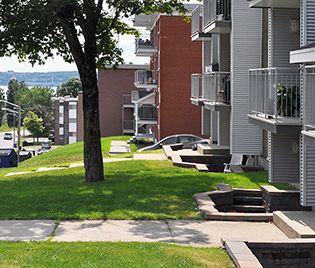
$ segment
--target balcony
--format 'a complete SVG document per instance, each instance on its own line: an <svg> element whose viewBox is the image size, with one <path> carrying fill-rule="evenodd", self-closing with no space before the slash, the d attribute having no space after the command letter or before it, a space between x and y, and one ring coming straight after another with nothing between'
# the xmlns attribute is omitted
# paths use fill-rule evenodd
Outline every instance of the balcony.
<svg viewBox="0 0 315 268"><path fill-rule="evenodd" d="M203 22L204 26L204 32L206 33L227 34L231 32L231 0L204 0L204 18Z"/></svg>
<svg viewBox="0 0 315 268"><path fill-rule="evenodd" d="M192 11L191 24L191 37L192 41L204 41L211 40L211 35L203 32L203 6L199 6Z"/></svg>
<svg viewBox="0 0 315 268"><path fill-rule="evenodd" d="M140 124L157 124L157 110L155 106L149 105L143 105L138 109L137 114L137 123Z"/></svg>
<svg viewBox="0 0 315 268"><path fill-rule="evenodd" d="M133 90L131 96L131 103L132 101L133 105L135 104L155 104L155 93L151 91L141 90Z"/></svg>
<svg viewBox="0 0 315 268"><path fill-rule="evenodd" d="M315 67L314 65L312 66L306 66L305 69L305 76L303 96L303 117L304 129L303 134L310 137L315 138L315 90L314 86L315 80Z"/></svg>
<svg viewBox="0 0 315 268"><path fill-rule="evenodd" d="M135 55L137 56L146 57L150 57L154 55L154 53L157 53L157 48L154 47L153 43L150 39L150 36L142 36L142 38L136 38L136 46Z"/></svg>
<svg viewBox="0 0 315 268"><path fill-rule="evenodd" d="M124 108L133 108L134 106L133 102L132 104L131 95L129 94L124 94L122 97L122 104Z"/></svg>
<svg viewBox="0 0 315 268"><path fill-rule="evenodd" d="M249 5L250 7L255 8L296 8L296 9L300 8L300 0L250 0Z"/></svg>
<svg viewBox="0 0 315 268"><path fill-rule="evenodd" d="M193 105L200 106L204 105L207 109L219 111L226 110L230 110L230 73L226 72L210 72L212 73L200 74L193 74L191 78L191 101Z"/></svg>
<svg viewBox="0 0 315 268"><path fill-rule="evenodd" d="M127 120L123 120L123 134L133 134L135 131L135 123L133 119L125 119Z"/></svg>
<svg viewBox="0 0 315 268"><path fill-rule="evenodd" d="M230 77L230 72L210 72L212 73L207 73L203 75L203 84L202 91L203 91L202 95L204 100L204 107L210 110L221 111L231 110L230 103L231 90Z"/></svg>
<svg viewBox="0 0 315 268"><path fill-rule="evenodd" d="M265 68L263 69L255 69L249 70L249 97L250 113L248 116L251 123L276 134L293 134L300 130L301 126L300 117L300 74L299 69L293 68Z"/></svg>
<svg viewBox="0 0 315 268"><path fill-rule="evenodd" d="M137 70L135 73L135 83L134 83L137 88L141 88L152 89L157 88L157 82L153 73L153 71L147 70Z"/></svg>
<svg viewBox="0 0 315 268"><path fill-rule="evenodd" d="M192 74L191 79L191 100L192 104L198 106L202 106L203 102L202 87L203 75L201 74Z"/></svg>

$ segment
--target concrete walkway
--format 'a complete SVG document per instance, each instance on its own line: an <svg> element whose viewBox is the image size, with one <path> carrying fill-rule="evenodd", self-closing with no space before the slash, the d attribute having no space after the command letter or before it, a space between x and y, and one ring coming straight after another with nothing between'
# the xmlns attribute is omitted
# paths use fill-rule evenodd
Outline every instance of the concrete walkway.
<svg viewBox="0 0 315 268"><path fill-rule="evenodd" d="M156 242L175 243L180 245L203 246L216 247L221 245L221 239L237 241L287 241L288 239L276 226L270 223L235 222L199 221L136 221L130 220L126 221L100 220L94 221L64 221L57 225L52 221L0 221L0 241L7 240L11 241L26 240L46 240L49 236L53 234L53 241L110 241L114 242L119 241Z"/></svg>
<svg viewBox="0 0 315 268"><path fill-rule="evenodd" d="M103 163L107 163L120 162L134 160L141 160L160 161L165 160L167 159L165 155L163 154L135 154L133 158L103 158ZM72 163L67 167L42 167L38 168L35 172L30 171L20 172L11 172L6 174L5 177L15 176L41 172L44 172L58 170L62 170L72 168L84 167L84 163L82 162L75 162L77 163Z"/></svg>

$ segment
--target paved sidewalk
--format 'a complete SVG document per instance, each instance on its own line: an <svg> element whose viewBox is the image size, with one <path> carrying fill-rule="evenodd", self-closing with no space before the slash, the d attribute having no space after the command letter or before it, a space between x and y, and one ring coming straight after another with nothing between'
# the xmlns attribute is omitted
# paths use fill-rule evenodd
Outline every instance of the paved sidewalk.
<svg viewBox="0 0 315 268"><path fill-rule="evenodd" d="M63 221L57 226L51 221L0 221L0 240L8 240L12 241L23 240L46 240L52 233L55 228L53 241L110 241L114 242L121 241L129 242L133 241L140 242L157 242L174 243L182 245L201 246L208 246L213 247L221 246L221 239L237 241L284 241L289 239L272 223L205 221L180 221L176 220L170 221L139 221L129 220L125 221L103 220L96 220L94 221Z"/></svg>
<svg viewBox="0 0 315 268"><path fill-rule="evenodd" d="M6 221L0 221L0 241L19 241L42 240L47 240L48 236L52 234L56 225L54 221L48 220L30 220L26 221L22 220L18 221L18 220L11 220Z"/></svg>

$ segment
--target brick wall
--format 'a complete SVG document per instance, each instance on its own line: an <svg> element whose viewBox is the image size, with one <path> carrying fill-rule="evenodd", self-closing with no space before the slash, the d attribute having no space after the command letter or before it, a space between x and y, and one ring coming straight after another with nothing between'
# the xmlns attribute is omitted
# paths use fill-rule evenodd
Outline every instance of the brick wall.
<svg viewBox="0 0 315 268"><path fill-rule="evenodd" d="M131 94L131 90L135 90L134 83L134 75L135 69L121 69L113 70L100 70L98 75L99 93L99 103L100 121L101 135L102 137L122 135L122 94ZM79 98L78 111L78 140L83 140L83 121L82 94Z"/></svg>
<svg viewBox="0 0 315 268"><path fill-rule="evenodd" d="M155 33L155 42L158 42L158 46L160 51L159 61L160 65L160 77L159 81L160 91L159 124L158 139L174 134L187 133L201 136L201 109L192 105L190 100L191 92L191 74L201 72L202 60L202 51L201 42L192 42L190 37L191 31L191 24L184 22L183 18L178 16L161 16L154 31ZM151 62L151 66L158 70L158 60L157 58ZM158 39L156 36L159 28L159 34Z"/></svg>

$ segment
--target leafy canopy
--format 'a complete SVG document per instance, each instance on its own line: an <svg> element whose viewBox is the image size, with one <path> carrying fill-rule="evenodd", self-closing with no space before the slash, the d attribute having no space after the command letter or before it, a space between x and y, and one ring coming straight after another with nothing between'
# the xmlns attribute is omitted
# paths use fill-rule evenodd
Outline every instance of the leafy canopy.
<svg viewBox="0 0 315 268"><path fill-rule="evenodd" d="M73 77L63 83L59 86L57 87L56 94L59 97L63 97L68 96L73 97L77 97L79 91L82 91L82 85L81 80L77 77Z"/></svg>
<svg viewBox="0 0 315 268"><path fill-rule="evenodd" d="M71 62L75 61L78 66L86 62L86 54L91 54L96 60L97 67L102 67L113 64L122 63L121 50L117 45L117 34L137 34L137 31L126 23L126 19L138 14L143 13L147 14L157 12L172 14L177 9L180 13L185 11L184 7L180 0L171 0L167 1L161 0L51 0L0 0L0 56L9 56L13 54L17 55L20 61L27 60L33 64L38 63L43 64L48 57L53 57L54 53L63 57L66 62Z"/></svg>
<svg viewBox="0 0 315 268"><path fill-rule="evenodd" d="M29 111L27 115L28 116L24 118L23 122L25 127L31 132L34 137L37 137L41 135L44 129L43 123L43 119L38 117L34 112Z"/></svg>

